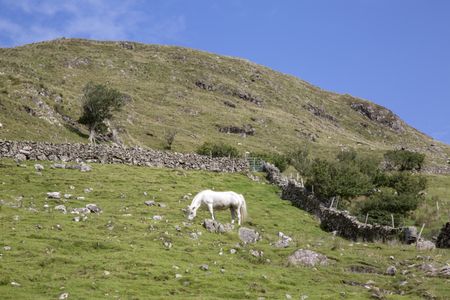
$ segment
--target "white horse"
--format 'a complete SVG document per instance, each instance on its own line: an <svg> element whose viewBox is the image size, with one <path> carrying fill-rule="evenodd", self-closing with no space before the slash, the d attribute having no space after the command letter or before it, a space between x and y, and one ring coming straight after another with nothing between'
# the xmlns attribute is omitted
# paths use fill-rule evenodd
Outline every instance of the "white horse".
<svg viewBox="0 0 450 300"><path fill-rule="evenodd" d="M193 199L191 205L188 206L188 219L192 220L195 218L197 210L203 205L207 206L213 220L214 220L214 213L213 209L225 209L230 208L232 220L231 223L234 223L236 214L237 214L239 226L243 222L247 215L246 202L243 195L230 191L222 192L218 192L210 190L205 190L198 193Z"/></svg>

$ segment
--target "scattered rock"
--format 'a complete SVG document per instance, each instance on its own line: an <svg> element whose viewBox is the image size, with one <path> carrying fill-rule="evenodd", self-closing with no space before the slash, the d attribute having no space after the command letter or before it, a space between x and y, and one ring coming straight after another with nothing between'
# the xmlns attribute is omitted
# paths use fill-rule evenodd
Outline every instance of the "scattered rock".
<svg viewBox="0 0 450 300"><path fill-rule="evenodd" d="M10 251L12 249L11 246L4 246L3 249L5 251Z"/></svg>
<svg viewBox="0 0 450 300"><path fill-rule="evenodd" d="M158 221L162 220L163 217L159 215L154 215L152 218L153 220Z"/></svg>
<svg viewBox="0 0 450 300"><path fill-rule="evenodd" d="M59 192L48 192L47 194L47 198L52 199L61 199L61 193Z"/></svg>
<svg viewBox="0 0 450 300"><path fill-rule="evenodd" d="M81 197L76 197L76 200L85 200L85 197L79 196Z"/></svg>
<svg viewBox="0 0 450 300"><path fill-rule="evenodd" d="M392 276L394 276L396 274L397 270L395 266L392 265L390 266L386 269L386 274Z"/></svg>
<svg viewBox="0 0 450 300"><path fill-rule="evenodd" d="M89 208L85 207L80 207L82 208L75 208L71 210L71 213L74 214L87 214L91 213L91 210Z"/></svg>
<svg viewBox="0 0 450 300"><path fill-rule="evenodd" d="M300 266L306 266L310 267L318 265L322 265L323 266L328 265L328 260L326 256L316 252L309 250L300 249L296 251L293 254L288 257L288 261L289 265Z"/></svg>
<svg viewBox="0 0 450 300"><path fill-rule="evenodd" d="M58 205L54 207L54 210L62 212L64 214L68 213L67 212L65 205Z"/></svg>
<svg viewBox="0 0 450 300"><path fill-rule="evenodd" d="M237 250L233 248L231 249L230 250L230 254L236 254L237 252Z"/></svg>
<svg viewBox="0 0 450 300"><path fill-rule="evenodd" d="M209 268L208 264L202 264L200 267L201 270L205 271L209 270Z"/></svg>
<svg viewBox="0 0 450 300"><path fill-rule="evenodd" d="M274 246L278 248L287 248L290 244L292 242L292 238L286 235L282 232L279 232L278 235L280 239L280 240L275 243Z"/></svg>
<svg viewBox="0 0 450 300"><path fill-rule="evenodd" d="M93 213L101 213L102 210L95 204L87 204L86 207L88 209Z"/></svg>
<svg viewBox="0 0 450 300"><path fill-rule="evenodd" d="M252 249L249 251L252 256L257 257L263 257L264 254L263 251L259 250L254 250Z"/></svg>
<svg viewBox="0 0 450 300"><path fill-rule="evenodd" d="M75 216L75 218L74 216L72 220L75 222L80 222L81 218L79 216Z"/></svg>
<svg viewBox="0 0 450 300"><path fill-rule="evenodd" d="M89 165L82 164L80 167L80 171L83 172L90 172L92 169L93 168Z"/></svg>
<svg viewBox="0 0 450 300"><path fill-rule="evenodd" d="M450 265L446 265L439 269L438 274L438 276L448 278L450 278Z"/></svg>
<svg viewBox="0 0 450 300"><path fill-rule="evenodd" d="M60 169L65 169L66 167L66 165L64 164L58 163L54 163L56 164L52 164L51 167L51 168Z"/></svg>
<svg viewBox="0 0 450 300"><path fill-rule="evenodd" d="M433 242L426 240L422 240L422 239L418 241L417 240L416 247L419 250L432 250L436 248L435 244Z"/></svg>
<svg viewBox="0 0 450 300"><path fill-rule="evenodd" d="M182 275L177 273L176 275L175 273L175 278L178 279L182 278L183 276Z"/></svg>
<svg viewBox="0 0 450 300"><path fill-rule="evenodd" d="M34 167L36 171L40 172L44 170L44 166L40 164L35 164Z"/></svg>
<svg viewBox="0 0 450 300"><path fill-rule="evenodd" d="M260 241L261 237L259 233L253 229L248 228L244 227L240 227L242 228L239 228L239 236L240 240L246 244L251 243L256 243L259 239Z"/></svg>
<svg viewBox="0 0 450 300"><path fill-rule="evenodd" d="M158 206L162 208L166 208L168 206L164 203L160 203L159 201Z"/></svg>
<svg viewBox="0 0 450 300"><path fill-rule="evenodd" d="M109 271L105 270L104 269L103 275L105 276L109 276L111 273Z"/></svg>
<svg viewBox="0 0 450 300"><path fill-rule="evenodd" d="M61 300L68 299L69 295L69 293L65 292L61 294L58 299Z"/></svg>
<svg viewBox="0 0 450 300"><path fill-rule="evenodd" d="M11 284L11 286L15 287L19 287L22 285L14 281L13 280L10 284Z"/></svg>
<svg viewBox="0 0 450 300"><path fill-rule="evenodd" d="M145 201L144 204L148 206L155 206L156 204L156 202L152 200L147 200L149 201Z"/></svg>
<svg viewBox="0 0 450 300"><path fill-rule="evenodd" d="M84 189L85 194L86 193L89 193L93 191L93 188L88 188Z"/></svg>
<svg viewBox="0 0 450 300"><path fill-rule="evenodd" d="M72 194L64 194L64 198L67 199L71 199L72 198Z"/></svg>
<svg viewBox="0 0 450 300"><path fill-rule="evenodd" d="M222 224L219 222L215 220L209 219L205 219L203 223L203 225L208 231L212 232L223 233L231 231L233 229L233 225L228 223L226 224Z"/></svg>
<svg viewBox="0 0 450 300"><path fill-rule="evenodd" d="M199 236L198 233L194 232L193 232L189 234L190 238L196 240L197 240Z"/></svg>

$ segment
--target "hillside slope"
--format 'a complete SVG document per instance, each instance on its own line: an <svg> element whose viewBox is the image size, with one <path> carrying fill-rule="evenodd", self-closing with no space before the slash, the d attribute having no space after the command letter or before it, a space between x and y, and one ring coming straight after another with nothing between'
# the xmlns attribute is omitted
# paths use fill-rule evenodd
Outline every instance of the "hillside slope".
<svg viewBox="0 0 450 300"><path fill-rule="evenodd" d="M53 169L50 162L41 162L44 168L40 173L35 171L34 162L28 161L20 168L13 160L0 159L0 224L0 294L2 299L58 299L62 293L69 293L69 299L257 299L307 299L372 299L376 297L386 299L448 299L450 293L449 276L436 272L450 262L449 250L419 251L412 245L394 245L345 241L321 230L318 221L308 214L291 206L289 202L280 200L278 188L264 182L253 182L241 174L233 174L113 165L92 164L92 172L81 172L75 169ZM189 222L182 211L190 202L194 193L207 188L218 190L233 190L245 195L250 217L244 225L260 232L263 238L256 243L244 245L239 239L237 228L225 234L211 233L201 226L202 219L210 217L206 210L199 210L194 222ZM329 266L307 267L287 266L287 259L296 249L307 249L326 255L329 259ZM98 214L72 214L72 210L83 207L89 203L94 203L103 211ZM294 239L287 248L274 247L280 231ZM230 211L217 211L216 216L220 222L230 222ZM45 193L57 191L72 195L50 200ZM398 269L395 276L386 275L385 270L392 265ZM161 205L147 206L143 202L153 200ZM208 271L200 267L208 264Z"/></svg>
<svg viewBox="0 0 450 300"><path fill-rule="evenodd" d="M222 56L184 48L123 42L103 42L74 39L61 39L14 48L0 49L0 121L4 126L0 129L0 138L17 140L26 139L58 142L73 141L87 141L84 128L75 122L80 114L80 102L83 86L89 81L105 83L129 95L125 108L111 125L125 144L161 148L168 132L176 132L173 151L192 151L202 142L220 140L238 147L242 153L267 151L286 152L294 147L308 143L316 155L325 155L341 147L352 147L362 151L379 153L387 149L403 147L427 153L430 163L443 165L450 154L450 147L436 141L409 126L390 111L373 103L346 95L340 95L322 90L303 81L241 59Z"/></svg>

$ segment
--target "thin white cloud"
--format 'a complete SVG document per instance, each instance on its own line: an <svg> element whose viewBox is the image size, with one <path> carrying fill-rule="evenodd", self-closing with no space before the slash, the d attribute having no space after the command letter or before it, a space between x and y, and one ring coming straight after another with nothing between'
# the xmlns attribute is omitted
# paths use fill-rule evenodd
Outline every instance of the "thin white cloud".
<svg viewBox="0 0 450 300"><path fill-rule="evenodd" d="M19 1L0 0L0 6L6 5L15 11L29 16L26 20L19 21L0 15L0 37L5 37L15 45L63 37L81 37L104 40L133 40L136 36L144 37L141 41L159 43L169 40L176 40L186 28L184 17L180 15L164 17L164 18L142 12L139 1L118 1L89 0L69 1L47 0L36 1L26 0Z"/></svg>

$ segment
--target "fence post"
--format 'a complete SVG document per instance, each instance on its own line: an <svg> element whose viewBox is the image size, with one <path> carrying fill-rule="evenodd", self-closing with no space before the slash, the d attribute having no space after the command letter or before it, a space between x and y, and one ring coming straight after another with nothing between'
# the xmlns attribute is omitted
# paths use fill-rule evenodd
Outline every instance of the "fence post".
<svg viewBox="0 0 450 300"><path fill-rule="evenodd" d="M367 224L369 213L366 213L366 216L364 225L368 225Z"/></svg>
<svg viewBox="0 0 450 300"><path fill-rule="evenodd" d="M394 218L393 214L391 214L392 226L394 229L395 227Z"/></svg>

